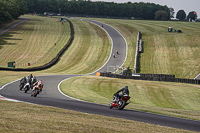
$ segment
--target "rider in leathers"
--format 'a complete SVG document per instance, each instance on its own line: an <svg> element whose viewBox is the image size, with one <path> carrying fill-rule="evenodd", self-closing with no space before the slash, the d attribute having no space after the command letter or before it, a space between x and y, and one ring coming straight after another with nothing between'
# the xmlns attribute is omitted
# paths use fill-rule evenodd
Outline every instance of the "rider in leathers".
<svg viewBox="0 0 200 133"><path fill-rule="evenodd" d="M31 81L33 77L31 73L28 77L28 81L31 87Z"/></svg>
<svg viewBox="0 0 200 133"><path fill-rule="evenodd" d="M129 95L129 93L128 86L125 86L125 87L117 91L114 95L114 100L117 101L125 95ZM123 92L120 94L118 93Z"/></svg>

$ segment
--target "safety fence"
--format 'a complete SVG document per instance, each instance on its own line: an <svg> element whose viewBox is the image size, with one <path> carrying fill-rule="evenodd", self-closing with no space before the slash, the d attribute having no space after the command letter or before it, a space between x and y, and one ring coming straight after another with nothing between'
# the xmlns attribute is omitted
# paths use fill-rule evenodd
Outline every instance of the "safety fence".
<svg viewBox="0 0 200 133"><path fill-rule="evenodd" d="M66 44L52 60L45 64L41 66L34 67L24 68L14 68L4 67L0 67L0 70L15 71L37 71L46 69L51 67L56 64L59 60L60 58L67 49L72 43L74 38L74 30L73 25L70 20L66 19L69 23L70 24L70 28L71 32L70 37L67 43Z"/></svg>
<svg viewBox="0 0 200 133"><path fill-rule="evenodd" d="M100 72L100 76L109 77L116 78L127 79L142 80L157 81L172 82L186 83L193 84L200 84L200 80L194 79L187 79L179 78L175 78L175 75L158 74L133 74L133 75L129 73L130 74L124 75L116 74L105 72Z"/></svg>

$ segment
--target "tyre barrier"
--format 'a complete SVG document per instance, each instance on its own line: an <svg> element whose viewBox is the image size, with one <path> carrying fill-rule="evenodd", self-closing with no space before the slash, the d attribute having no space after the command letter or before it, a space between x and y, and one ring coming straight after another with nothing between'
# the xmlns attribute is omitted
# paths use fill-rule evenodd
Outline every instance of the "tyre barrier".
<svg viewBox="0 0 200 133"><path fill-rule="evenodd" d="M73 25L70 20L66 19L69 23L70 24L70 28L71 32L70 37L67 43L59 52L56 56L57 57L55 57L49 62L41 66L36 67L24 68L12 68L4 67L0 67L0 70L13 71L38 71L46 69L51 67L56 64L59 60L60 58L71 44L72 44L74 37L74 30Z"/></svg>
<svg viewBox="0 0 200 133"><path fill-rule="evenodd" d="M200 80L194 79L187 79L179 78L175 78L175 75L171 75L159 74L136 74L140 76L133 76L129 74L125 75L116 74L105 72L100 72L100 76L115 78L127 79L142 80L157 81L172 82L184 83L193 84L200 84Z"/></svg>

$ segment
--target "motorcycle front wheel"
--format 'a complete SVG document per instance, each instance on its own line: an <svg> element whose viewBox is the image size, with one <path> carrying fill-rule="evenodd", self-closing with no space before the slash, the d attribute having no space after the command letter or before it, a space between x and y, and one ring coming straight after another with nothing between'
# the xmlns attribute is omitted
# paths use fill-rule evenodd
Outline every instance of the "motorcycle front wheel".
<svg viewBox="0 0 200 133"><path fill-rule="evenodd" d="M27 87L26 85L25 92L26 94L29 89L28 85Z"/></svg>
<svg viewBox="0 0 200 133"><path fill-rule="evenodd" d="M126 105L126 101L122 100L124 101L119 101L118 108L118 110L120 110L124 109L125 105Z"/></svg>
<svg viewBox="0 0 200 133"><path fill-rule="evenodd" d="M37 89L36 89L32 91L32 95L30 96L36 97L38 93Z"/></svg>
<svg viewBox="0 0 200 133"><path fill-rule="evenodd" d="M35 98L38 94L38 90L36 89L35 89L34 96Z"/></svg>
<svg viewBox="0 0 200 133"><path fill-rule="evenodd" d="M109 105L109 109L112 109L113 108L112 104L114 103L112 101Z"/></svg>
<svg viewBox="0 0 200 133"><path fill-rule="evenodd" d="M22 90L23 86L21 85L19 85L20 90Z"/></svg>

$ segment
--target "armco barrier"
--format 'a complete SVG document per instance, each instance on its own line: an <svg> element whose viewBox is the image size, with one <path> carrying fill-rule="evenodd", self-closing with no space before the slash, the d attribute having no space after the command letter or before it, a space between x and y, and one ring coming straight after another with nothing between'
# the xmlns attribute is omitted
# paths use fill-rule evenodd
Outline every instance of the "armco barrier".
<svg viewBox="0 0 200 133"><path fill-rule="evenodd" d="M123 75L116 74L103 72L100 72L100 76L109 77L116 78L127 79L142 80L157 81L172 82L186 83L193 84L200 84L200 80L192 79L187 79L175 78L175 75L171 75L159 74L141 74L141 76L137 76Z"/></svg>
<svg viewBox="0 0 200 133"><path fill-rule="evenodd" d="M71 44L73 42L74 36L74 31L73 24L67 19L66 19L69 23L70 24L70 28L71 32L70 37L67 43L59 52L56 56L57 57L55 57L49 62L41 66L36 67L24 68L12 68L0 67L0 70L13 71L37 71L46 69L51 67L56 64L59 60L60 58L67 49Z"/></svg>

